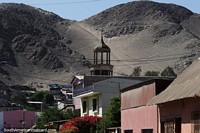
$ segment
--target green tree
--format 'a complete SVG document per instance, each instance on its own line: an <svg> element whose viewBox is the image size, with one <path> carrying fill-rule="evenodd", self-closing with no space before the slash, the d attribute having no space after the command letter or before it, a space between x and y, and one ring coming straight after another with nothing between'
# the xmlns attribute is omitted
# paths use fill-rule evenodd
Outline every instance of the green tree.
<svg viewBox="0 0 200 133"><path fill-rule="evenodd" d="M45 103L46 104L51 104L49 105L53 104L54 100L54 98L52 94L48 92L42 91L38 91L40 92L36 92L36 93L32 95L33 96L29 98L29 100L34 101L40 101Z"/></svg>
<svg viewBox="0 0 200 133"><path fill-rule="evenodd" d="M14 94L10 96L12 97L10 97L11 101L15 103L24 105L27 104L27 99L24 93L20 92L14 92L16 93L12 93Z"/></svg>
<svg viewBox="0 0 200 133"><path fill-rule="evenodd" d="M99 126L100 132L103 132L104 129L111 127L116 127L121 125L121 109L120 111L121 103L120 98L116 97L114 97L110 100L110 104L108 109L103 117L101 122Z"/></svg>
<svg viewBox="0 0 200 133"><path fill-rule="evenodd" d="M168 66L169 67L167 67L161 72L161 76L176 76L175 72L174 72L173 68L172 68Z"/></svg>
<svg viewBox="0 0 200 133"><path fill-rule="evenodd" d="M139 67L135 67L131 75L132 76L140 76L142 71L141 68L141 66L137 66Z"/></svg>
<svg viewBox="0 0 200 133"><path fill-rule="evenodd" d="M43 102L51 105L54 103L54 98L52 94L50 93L45 93L43 99L44 97Z"/></svg>
<svg viewBox="0 0 200 133"><path fill-rule="evenodd" d="M159 76L159 73L161 72L157 71L148 71L143 75L148 76Z"/></svg>
<svg viewBox="0 0 200 133"><path fill-rule="evenodd" d="M41 116L38 118L37 125L38 128L44 128L44 125L49 122L52 121L62 120L66 120L77 117L77 113L73 111L68 111L66 112L59 110L58 109L54 107L55 108L50 108L43 111L45 112L42 112Z"/></svg>

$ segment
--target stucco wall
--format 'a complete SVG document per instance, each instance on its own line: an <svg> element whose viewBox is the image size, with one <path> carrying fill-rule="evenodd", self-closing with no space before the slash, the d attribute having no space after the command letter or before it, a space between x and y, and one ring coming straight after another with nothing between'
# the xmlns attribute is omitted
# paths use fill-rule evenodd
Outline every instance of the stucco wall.
<svg viewBox="0 0 200 133"><path fill-rule="evenodd" d="M81 104L79 103L81 103L81 99L76 97L73 97L73 104L75 105L75 109L80 109L81 108Z"/></svg>
<svg viewBox="0 0 200 133"><path fill-rule="evenodd" d="M110 102L111 98L115 97L119 97L119 92L117 91L115 92L111 90L108 91L103 93L101 93L88 95L84 97L81 98L80 106L81 108L81 116L88 115L96 115L102 117L103 115L107 110L110 104ZM94 111L96 112L93 111L92 102L92 101L94 98L98 98L98 112ZM88 105L87 107L88 109L87 114L85 114L87 113L83 114L82 101L85 100L86 100Z"/></svg>
<svg viewBox="0 0 200 133"><path fill-rule="evenodd" d="M98 94L100 95L94 95L88 96L84 98L81 99L81 116L88 115L96 116L100 116L101 118L102 114L102 95ZM98 100L97 99L98 103L98 110L94 112L93 109L93 103L92 102L94 98L97 98ZM83 112L82 103L83 100L86 100L87 102L87 113L84 114Z"/></svg>
<svg viewBox="0 0 200 133"><path fill-rule="evenodd" d="M192 116L191 116L193 112L200 111L200 98L189 98L187 99L177 100L172 102L164 103L166 104L161 104L159 109L160 111L160 115L161 121L163 121L173 119L179 117L181 117L182 121L181 128L181 133L192 133L192 126L191 121Z"/></svg>
<svg viewBox="0 0 200 133"><path fill-rule="evenodd" d="M121 111L121 125L122 133L124 133L124 130L132 129L133 131L133 133L141 133L141 130L144 129L153 129L153 133L157 133L157 121L158 119L157 110L158 112L156 104L155 106L143 106L136 108L135 108L124 110Z"/></svg>

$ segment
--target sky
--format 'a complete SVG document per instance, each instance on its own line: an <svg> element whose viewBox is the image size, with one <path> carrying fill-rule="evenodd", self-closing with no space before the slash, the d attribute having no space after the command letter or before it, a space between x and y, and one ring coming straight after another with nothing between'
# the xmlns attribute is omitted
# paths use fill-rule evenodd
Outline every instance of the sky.
<svg viewBox="0 0 200 133"><path fill-rule="evenodd" d="M80 21L101 12L102 11L111 7L121 4L134 1L135 0L0 0L0 3L23 3L32 6L40 8L44 10L52 12L58 15L63 18L67 19ZM163 3L171 3L183 6L196 13L199 13L200 15L200 0L154 0L152 1Z"/></svg>

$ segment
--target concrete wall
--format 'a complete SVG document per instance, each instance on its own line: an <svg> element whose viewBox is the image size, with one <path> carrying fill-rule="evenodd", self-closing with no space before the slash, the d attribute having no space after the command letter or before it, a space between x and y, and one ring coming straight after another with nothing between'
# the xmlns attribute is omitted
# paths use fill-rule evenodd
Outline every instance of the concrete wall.
<svg viewBox="0 0 200 133"><path fill-rule="evenodd" d="M115 93L111 93L107 92L106 94L106 92L102 94L102 104L103 102L102 109L102 114L104 114L107 110L108 109L110 104L110 100L114 97L119 97L119 92Z"/></svg>
<svg viewBox="0 0 200 133"><path fill-rule="evenodd" d="M174 120L176 118L180 117L182 119L181 128L181 133L193 133L192 129L193 125L191 122L192 122L192 113L195 112L199 112L200 110L200 98L196 98L198 97L194 98L190 98L186 99L178 100L171 102L166 103L159 106L160 113L160 117L161 121L165 121Z"/></svg>
<svg viewBox="0 0 200 133"><path fill-rule="evenodd" d="M153 133L157 133L158 125L158 112L156 104L155 106L143 106L136 108L129 109L123 110L121 112L121 127L122 133L124 133L124 130L128 130L132 129L133 131L133 133L141 133L141 130L144 129L153 129Z"/></svg>

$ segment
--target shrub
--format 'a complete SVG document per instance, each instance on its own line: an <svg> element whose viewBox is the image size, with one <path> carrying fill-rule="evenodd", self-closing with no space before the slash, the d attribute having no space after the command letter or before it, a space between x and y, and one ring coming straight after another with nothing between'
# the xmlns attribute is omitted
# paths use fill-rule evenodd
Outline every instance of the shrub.
<svg viewBox="0 0 200 133"><path fill-rule="evenodd" d="M89 133L91 131L92 133L94 129L95 131L97 123L99 122L101 118L97 116L84 116L82 117L77 117L70 120L64 124L62 126L60 130L61 133L82 133L86 132Z"/></svg>

